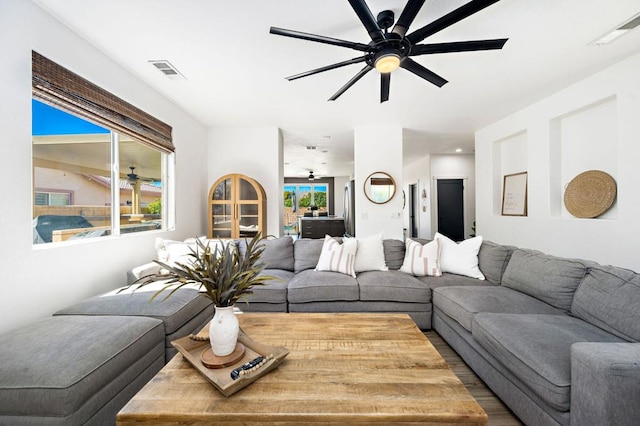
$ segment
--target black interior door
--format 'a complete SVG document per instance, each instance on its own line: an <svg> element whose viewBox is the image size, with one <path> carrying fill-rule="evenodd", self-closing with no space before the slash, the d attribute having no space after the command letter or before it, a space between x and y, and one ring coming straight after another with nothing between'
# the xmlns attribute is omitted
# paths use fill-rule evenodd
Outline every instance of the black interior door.
<svg viewBox="0 0 640 426"><path fill-rule="evenodd" d="M438 224L438 232L450 238L455 241L460 241L464 239L464 213L463 194L464 188L462 179L437 179L437 186Z"/></svg>
<svg viewBox="0 0 640 426"><path fill-rule="evenodd" d="M411 238L418 238L418 232L417 215L418 211L417 206L417 185L412 183L409 187L409 202L410 230L410 234Z"/></svg>

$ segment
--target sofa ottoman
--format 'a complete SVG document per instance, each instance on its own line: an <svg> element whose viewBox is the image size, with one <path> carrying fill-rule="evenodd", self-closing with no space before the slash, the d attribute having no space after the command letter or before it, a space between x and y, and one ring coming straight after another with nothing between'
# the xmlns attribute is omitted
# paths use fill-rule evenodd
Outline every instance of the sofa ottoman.
<svg viewBox="0 0 640 426"><path fill-rule="evenodd" d="M116 414L126 402L150 380L164 365L164 328L161 320L143 317L91 316L59 316L45 318L0 335L0 378L0 425L97 425L114 424Z"/></svg>
<svg viewBox="0 0 640 426"><path fill-rule="evenodd" d="M86 299L56 312L53 316L70 315L101 316L127 316L150 317L161 320L164 326L165 363L169 361L178 351L171 345L172 341L198 331L213 317L214 308L210 300L198 291L192 288L182 288L176 291L169 297L170 290L166 290L151 301L153 294L164 285L159 282L150 285L134 292L122 293L115 291Z"/></svg>

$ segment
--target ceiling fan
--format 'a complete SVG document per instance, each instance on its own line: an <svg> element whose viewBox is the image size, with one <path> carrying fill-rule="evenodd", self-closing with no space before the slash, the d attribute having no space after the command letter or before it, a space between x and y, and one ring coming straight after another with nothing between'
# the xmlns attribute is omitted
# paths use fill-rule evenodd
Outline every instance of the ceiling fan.
<svg viewBox="0 0 640 426"><path fill-rule="evenodd" d="M128 166L131 170L131 172L126 175L129 183L134 184L139 180L147 182L154 182L155 180L151 178L145 178L141 177L135 173L135 166Z"/></svg>
<svg viewBox="0 0 640 426"><path fill-rule="evenodd" d="M285 78L290 81L349 65L364 62L365 66L328 100L334 101L366 74L374 68L381 73L381 88L380 103L389 99L391 73L400 67L405 69L439 87L447 83L446 79L414 61L411 57L430 54L501 49L508 39L496 39L442 43L418 44L426 38L486 8L500 0L473 0L421 28L407 34L410 26L426 0L409 0L394 26L394 13L390 10L381 11L375 20L365 0L348 0L350 4L371 37L371 42L365 44L275 27L270 27L270 33L278 35L354 49L365 54L361 56L287 77Z"/></svg>
<svg viewBox="0 0 640 426"><path fill-rule="evenodd" d="M315 176L313 171L311 170L309 171L308 180L310 181L317 180L315 179L320 179L320 177L317 177Z"/></svg>

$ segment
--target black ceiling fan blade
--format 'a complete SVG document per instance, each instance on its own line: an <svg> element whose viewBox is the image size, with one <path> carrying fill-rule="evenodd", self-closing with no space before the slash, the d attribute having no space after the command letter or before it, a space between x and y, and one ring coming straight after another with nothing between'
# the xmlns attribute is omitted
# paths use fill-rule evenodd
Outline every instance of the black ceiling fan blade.
<svg viewBox="0 0 640 426"><path fill-rule="evenodd" d="M380 103L386 102L389 98L391 73L381 73L381 96Z"/></svg>
<svg viewBox="0 0 640 426"><path fill-rule="evenodd" d="M330 101L334 101L340 96L361 78L367 73L374 68L368 65L363 68L343 86L328 100Z"/></svg>
<svg viewBox="0 0 640 426"><path fill-rule="evenodd" d="M499 1L500 0L473 0L468 3L421 28L407 35L406 38L414 45L422 41L427 37L436 33L470 16Z"/></svg>
<svg viewBox="0 0 640 426"><path fill-rule="evenodd" d="M371 11L364 0L349 0L349 2L369 34L373 41L381 41L385 39L384 35L377 21L371 12Z"/></svg>
<svg viewBox="0 0 640 426"><path fill-rule="evenodd" d="M325 36L317 35L298 31L274 27L270 27L270 33L272 34L306 40L316 42L350 48L356 50L366 52L369 50L369 46L366 44L348 41Z"/></svg>
<svg viewBox="0 0 640 426"><path fill-rule="evenodd" d="M290 81L320 73L326 71L357 63L364 62L367 58L364 56L359 57L337 63L318 68L294 75L285 78Z"/></svg>
<svg viewBox="0 0 640 426"><path fill-rule="evenodd" d="M426 80L439 87L441 87L448 82L447 80L414 61L410 58L407 57L402 61L400 66L405 69Z"/></svg>
<svg viewBox="0 0 640 426"><path fill-rule="evenodd" d="M397 21L392 30L392 32L404 37L408 29L424 4L426 0L409 0L406 5Z"/></svg>
<svg viewBox="0 0 640 426"><path fill-rule="evenodd" d="M414 56L428 54L433 54L455 52L461 52L487 50L493 50L502 49L502 48L508 39L503 39L481 40L474 41L456 42L438 43L418 45L412 46L410 56Z"/></svg>

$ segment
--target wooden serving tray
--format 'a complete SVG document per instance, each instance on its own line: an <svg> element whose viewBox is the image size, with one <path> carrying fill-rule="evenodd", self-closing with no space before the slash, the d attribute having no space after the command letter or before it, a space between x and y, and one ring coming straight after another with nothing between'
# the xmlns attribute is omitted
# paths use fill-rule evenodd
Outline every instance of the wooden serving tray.
<svg viewBox="0 0 640 426"><path fill-rule="evenodd" d="M267 373L278 367L289 353L287 348L280 346L269 346L256 342L247 336L241 328L237 341L245 346L244 356L236 363L227 367L215 369L208 368L201 362L201 353L210 346L209 340L195 340L188 336L170 342L193 367L220 391L224 396L228 397L254 382ZM230 377L230 373L237 368L259 356L266 357L270 355L274 356L256 370L246 374L235 380Z"/></svg>

